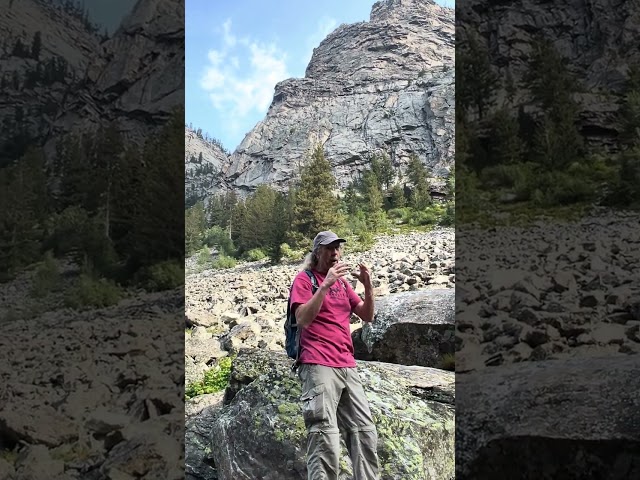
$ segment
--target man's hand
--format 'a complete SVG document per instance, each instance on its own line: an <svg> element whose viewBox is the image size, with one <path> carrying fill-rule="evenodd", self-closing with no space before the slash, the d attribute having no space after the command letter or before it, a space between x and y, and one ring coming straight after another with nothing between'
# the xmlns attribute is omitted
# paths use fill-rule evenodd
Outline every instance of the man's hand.
<svg viewBox="0 0 640 480"><path fill-rule="evenodd" d="M323 283L328 288L332 286L338 279L345 276L349 271L349 266L344 263L339 263L333 267L328 270L327 274Z"/></svg>
<svg viewBox="0 0 640 480"><path fill-rule="evenodd" d="M368 267L363 263L359 263L359 272L352 272L352 275L358 279L365 287L371 287L371 280L370 273Z"/></svg>

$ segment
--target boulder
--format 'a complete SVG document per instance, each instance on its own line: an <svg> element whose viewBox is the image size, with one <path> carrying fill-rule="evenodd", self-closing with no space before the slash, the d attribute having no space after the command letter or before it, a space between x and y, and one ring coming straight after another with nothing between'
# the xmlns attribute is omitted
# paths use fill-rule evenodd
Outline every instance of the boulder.
<svg viewBox="0 0 640 480"><path fill-rule="evenodd" d="M376 314L372 323L364 325L361 332L352 334L356 359L370 360L407 365L415 365L442 368L445 362L444 355L453 355L455 351L455 322L454 313L455 291L448 289L429 289L398 293L376 300ZM366 346L366 353L362 346Z"/></svg>
<svg viewBox="0 0 640 480"><path fill-rule="evenodd" d="M210 443L211 455L205 460L209 466L214 465L219 480L243 479L284 480L306 478L306 433L300 407L300 380L290 370L291 362L285 355L267 351L241 349L233 365L229 388L225 397L225 404L211 420ZM411 367L373 362L358 362L358 366L379 435L378 450L381 467L381 480L402 479L441 479L452 478L454 473L453 452L454 446L454 373L423 367ZM343 443L340 479L351 479L351 465ZM191 463L188 469L193 472L202 471L199 465ZM195 425L198 421L196 416L189 420ZM196 458L187 451L187 459Z"/></svg>
<svg viewBox="0 0 640 480"><path fill-rule="evenodd" d="M640 478L640 425L637 393L640 389L637 358L630 356L613 358L572 359L513 364L456 376L456 479L494 479L497 471L506 478L536 479L545 478L580 479L587 478Z"/></svg>

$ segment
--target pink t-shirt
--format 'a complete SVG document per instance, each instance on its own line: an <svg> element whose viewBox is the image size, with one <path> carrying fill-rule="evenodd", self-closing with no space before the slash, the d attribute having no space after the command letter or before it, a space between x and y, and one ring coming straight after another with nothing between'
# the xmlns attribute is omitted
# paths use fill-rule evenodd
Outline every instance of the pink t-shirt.
<svg viewBox="0 0 640 480"><path fill-rule="evenodd" d="M300 342L300 362L339 368L355 367L354 353L350 329L350 315L354 308L362 301L347 281L339 278L330 288L326 294L318 314L309 326L301 329ZM291 302L292 308L307 302L312 298L312 285L311 281L305 272L301 271L295 277L291 294ZM325 276L312 269L317 280L318 286L322 286Z"/></svg>

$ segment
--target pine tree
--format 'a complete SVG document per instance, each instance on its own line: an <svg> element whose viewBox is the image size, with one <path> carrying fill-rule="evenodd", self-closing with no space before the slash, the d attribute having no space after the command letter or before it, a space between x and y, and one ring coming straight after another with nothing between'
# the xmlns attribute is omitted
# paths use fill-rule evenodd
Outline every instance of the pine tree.
<svg viewBox="0 0 640 480"><path fill-rule="evenodd" d="M90 211L100 212L104 227L104 235L109 239L111 230L112 209L114 202L114 182L119 168L122 164L122 158L124 146L120 133L116 124L112 123L105 128L97 131L90 156L90 167L92 171L91 182L92 201L89 207Z"/></svg>
<svg viewBox="0 0 640 480"><path fill-rule="evenodd" d="M519 136L519 126L517 120L510 114L506 108L501 108L494 113L492 121L491 152L490 150L491 164L499 164L504 165L517 163L521 161L524 149L524 145Z"/></svg>
<svg viewBox="0 0 640 480"><path fill-rule="evenodd" d="M109 218L110 237L113 241L116 249L124 259L133 251L134 238L132 234L135 230L135 221L141 215L140 208L140 198L143 188L142 178L144 168L140 161L142 154L136 145L127 145L123 153L117 157L117 162L113 170L111 204L111 212Z"/></svg>
<svg viewBox="0 0 640 480"><path fill-rule="evenodd" d="M431 202L427 172L426 168L424 165L414 153L410 158L409 164L407 168L407 175L413 186L411 194L410 203L411 207L418 210L421 210L428 206Z"/></svg>
<svg viewBox="0 0 640 480"><path fill-rule="evenodd" d="M45 162L44 155L41 149L29 148L25 154L15 165L5 169L0 177L0 186L2 190L0 197L0 204L3 208L0 217L0 271L10 271L37 260L40 256L45 227L44 223L48 213L47 206L47 180L45 172Z"/></svg>
<svg viewBox="0 0 640 480"><path fill-rule="evenodd" d="M85 208L89 191L90 177L87 159L82 148L80 139L77 136L67 135L56 146L56 154L54 162L55 166L55 174L60 180L60 192L58 196L57 210L61 211L70 206L77 206Z"/></svg>
<svg viewBox="0 0 640 480"><path fill-rule="evenodd" d="M278 264L282 257L281 245L286 242L286 234L289 223L288 200L284 194L278 192L275 197L270 219L269 224L269 229L268 240L266 246L266 252L270 259L272 264Z"/></svg>
<svg viewBox="0 0 640 480"><path fill-rule="evenodd" d="M263 247L267 244L271 229L272 215L276 199L276 193L270 185L263 184L258 187L254 193L246 202L246 214L245 221L241 227L237 244L240 254L251 249Z"/></svg>
<svg viewBox="0 0 640 480"><path fill-rule="evenodd" d="M622 127L620 137L623 149L640 145L640 66L634 65L629 69L627 82L622 106L620 108L620 122Z"/></svg>
<svg viewBox="0 0 640 480"><path fill-rule="evenodd" d="M140 197L140 211L135 223L135 259L142 265L150 265L159 261L173 260L182 261L184 257L185 216L183 207L184 197L184 131L182 127L184 110L180 109L173 113L165 127L149 141L144 150L143 157L145 167Z"/></svg>
<svg viewBox="0 0 640 480"><path fill-rule="evenodd" d="M535 135L533 146L533 159L550 169L563 169L581 157L583 153L583 141L576 125L578 117L578 105L572 96L580 89L576 80L569 72L566 66L566 61L557 51L549 40L544 39L534 42L528 70L525 79L535 100L542 107L543 114Z"/></svg>
<svg viewBox="0 0 640 480"><path fill-rule="evenodd" d="M300 179L299 186L296 191L292 230L294 236L299 244L306 244L320 231L339 228L341 221L338 209L338 202L333 193L337 185L330 163L325 157L321 146L317 146L313 152L310 162L303 166Z"/></svg>
<svg viewBox="0 0 640 480"><path fill-rule="evenodd" d="M377 176L371 172L366 172L363 178L365 187L366 210L366 223L370 231L377 232L384 224L386 218L383 209L383 198Z"/></svg>
<svg viewBox="0 0 640 480"><path fill-rule="evenodd" d="M191 208L185 212L185 229L184 233L185 237L185 248L187 255L194 253L202 247L203 234L205 230L206 226L204 207L202 201L199 201Z"/></svg>
<svg viewBox="0 0 640 480"><path fill-rule="evenodd" d="M378 174L377 174L382 186L387 190L388 190L393 183L395 176L395 171L392 163L388 155L384 154L380 162L380 170Z"/></svg>
<svg viewBox="0 0 640 480"><path fill-rule="evenodd" d="M391 191L391 204L393 208L401 208L405 207L407 203L406 198L404 193L404 189L400 183L397 183L392 186Z"/></svg>
<svg viewBox="0 0 640 480"><path fill-rule="evenodd" d="M31 47L31 57L36 60L39 60L42 44L41 35L41 31L36 31L38 32L35 32Z"/></svg>
<svg viewBox="0 0 640 480"><path fill-rule="evenodd" d="M457 84L460 88L456 90L456 96L460 104L461 113L466 113L469 109L474 108L479 119L483 118L489 107L495 103L495 91L498 78L491 68L488 50L473 32L468 38L466 42L462 42L459 49L457 48L456 72Z"/></svg>
<svg viewBox="0 0 640 480"><path fill-rule="evenodd" d="M344 202L346 209L348 215L352 216L356 215L360 207L360 201L358 195L358 191L353 181L346 187L345 191Z"/></svg>

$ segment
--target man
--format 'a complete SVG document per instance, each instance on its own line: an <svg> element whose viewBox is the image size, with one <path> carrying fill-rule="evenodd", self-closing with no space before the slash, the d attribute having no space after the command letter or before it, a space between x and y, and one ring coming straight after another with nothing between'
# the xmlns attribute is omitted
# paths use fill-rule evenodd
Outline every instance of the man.
<svg viewBox="0 0 640 480"><path fill-rule="evenodd" d="M309 480L337 480L339 475L340 435L342 431L353 466L354 480L374 480L378 478L377 434L368 403L356 367L350 328L350 317L353 312L366 322L373 321L374 307L373 292L369 270L364 264L359 264L359 271L351 274L364 285L365 297L363 302L344 278L349 272L349 266L340 262L342 245L346 241L330 231L322 231L315 236L312 252L307 256L303 270L294 279L291 296L291 308L295 315L300 334L300 348L298 374L302 382L302 409L307 432L307 460ZM312 284L304 269L310 269L317 279L318 289L312 295Z"/></svg>

